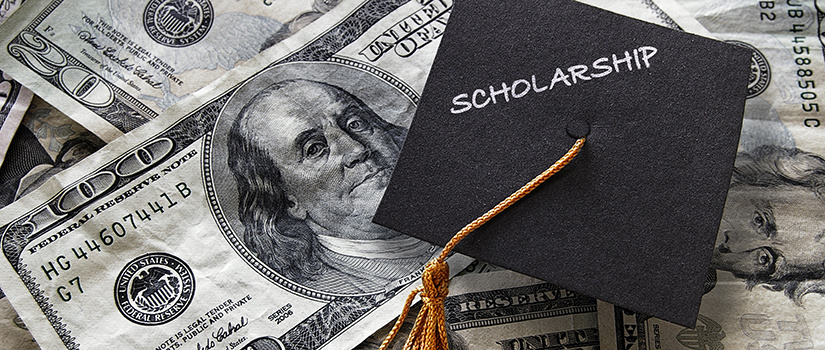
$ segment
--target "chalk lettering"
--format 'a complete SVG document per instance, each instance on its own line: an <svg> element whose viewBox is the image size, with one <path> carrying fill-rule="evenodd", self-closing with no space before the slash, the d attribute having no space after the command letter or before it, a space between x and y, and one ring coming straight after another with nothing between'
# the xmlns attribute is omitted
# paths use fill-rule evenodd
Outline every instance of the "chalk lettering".
<svg viewBox="0 0 825 350"><path fill-rule="evenodd" d="M625 51L620 54L613 54L595 59L590 65L580 64L572 65L566 68L556 67L553 72L549 85L540 85L536 74L530 75L530 79L518 78L509 83L501 81L500 86L491 84L485 88L476 88L470 93L463 92L456 95L452 98L452 106L449 111L453 114L459 114L497 104L508 103L512 100L524 98L531 94L538 94L565 86L569 87L583 82L590 81L596 78L602 78L614 73L634 72L634 65L636 70L649 69L652 63L651 59L657 54L658 48L651 46L640 46L640 47Z"/></svg>

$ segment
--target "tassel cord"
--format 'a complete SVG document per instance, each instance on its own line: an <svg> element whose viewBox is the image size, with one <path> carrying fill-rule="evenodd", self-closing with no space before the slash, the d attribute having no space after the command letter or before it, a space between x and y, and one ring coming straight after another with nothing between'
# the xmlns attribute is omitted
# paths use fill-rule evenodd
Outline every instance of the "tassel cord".
<svg viewBox="0 0 825 350"><path fill-rule="evenodd" d="M452 250L462 239L519 200L528 194L550 177L554 175L574 159L581 149L585 141L583 136L577 140L568 152L547 169L484 214L468 224L455 234L445 246L440 255L427 264L422 275L422 285L413 290L407 298L402 312L390 332L382 343L379 350L386 350L400 329L416 296L420 293L423 304L410 334L404 346L404 350L448 350L444 308L444 302L448 294L449 276L449 267L445 260Z"/></svg>

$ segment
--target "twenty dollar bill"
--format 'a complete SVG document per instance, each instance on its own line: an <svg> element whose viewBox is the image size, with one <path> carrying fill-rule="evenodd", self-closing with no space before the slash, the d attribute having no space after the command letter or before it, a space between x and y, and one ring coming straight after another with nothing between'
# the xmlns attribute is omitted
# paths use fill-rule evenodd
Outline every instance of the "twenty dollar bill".
<svg viewBox="0 0 825 350"><path fill-rule="evenodd" d="M29 0L11 20L4 24L1 39L0 69L6 70L35 92L105 140L109 141L149 121L178 101L269 47L292 34L338 5L342 1L252 1L199 0L189 1L155 0L138 2L118 0Z"/></svg>
<svg viewBox="0 0 825 350"><path fill-rule="evenodd" d="M601 335L605 348L642 349L819 349L825 346L823 310L825 245L823 241L825 210L822 197L825 162L822 87L825 82L825 57L823 53L822 28L824 12L821 1L725 1L679 0L717 39L750 49L752 53L751 75L738 156L712 259L712 269L709 273L696 328L684 328L607 304L599 305Z"/></svg>

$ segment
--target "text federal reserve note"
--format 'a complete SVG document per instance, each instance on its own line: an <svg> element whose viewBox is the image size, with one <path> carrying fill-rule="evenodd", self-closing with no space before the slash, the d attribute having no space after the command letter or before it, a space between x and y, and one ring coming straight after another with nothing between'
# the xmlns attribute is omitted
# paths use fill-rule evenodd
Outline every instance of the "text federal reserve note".
<svg viewBox="0 0 825 350"><path fill-rule="evenodd" d="M445 302L445 311L450 349L454 350L475 349L498 349L505 350L528 349L570 349L599 350L599 334L595 299L507 270L498 270L485 273L470 273L454 277L450 284L450 293ZM393 325L387 325L354 349L359 350L374 350L379 348ZM411 312L389 349L402 349L415 320L417 309Z"/></svg>
<svg viewBox="0 0 825 350"><path fill-rule="evenodd" d="M441 249L371 223L371 217L387 184L451 6L449 1L403 2L376 0L348 8L342 5L329 12L341 20L331 29L317 21L224 77L214 85L166 111L163 116L113 142L0 211L3 254L0 283L42 348L231 349L340 349L353 347L396 316L426 262ZM386 43L404 31L417 33L400 39L409 41L397 50ZM457 273L470 261L457 254L449 259Z"/></svg>
<svg viewBox="0 0 825 350"><path fill-rule="evenodd" d="M195 0L191 1L159 0L142 1L106 0L28 0L14 18L4 25L0 41L0 69L6 70L39 95L106 141L129 131L153 118L182 98L211 82L227 71L302 28L336 6L340 0L262 1Z"/></svg>
<svg viewBox="0 0 825 350"><path fill-rule="evenodd" d="M600 306L600 326L604 346L631 349L817 349L825 347L825 318L821 311L825 305L825 264L825 203L822 198L825 169L825 151L821 85L825 83L825 66L821 33L823 13L820 1L685 1L680 1L716 38L753 50L751 74L740 146L720 228L696 328L688 329L605 304Z"/></svg>

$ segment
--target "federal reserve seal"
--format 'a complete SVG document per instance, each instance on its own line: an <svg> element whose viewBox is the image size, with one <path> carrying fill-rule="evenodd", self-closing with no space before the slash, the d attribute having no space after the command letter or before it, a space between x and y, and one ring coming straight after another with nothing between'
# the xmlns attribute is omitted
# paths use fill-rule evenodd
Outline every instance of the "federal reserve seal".
<svg viewBox="0 0 825 350"><path fill-rule="evenodd" d="M114 295L117 307L125 318L134 323L144 325L159 325L173 320L187 309L192 300L195 286L192 270L183 261L176 257L165 253L150 253L132 260L122 270L116 280Z"/></svg>
<svg viewBox="0 0 825 350"><path fill-rule="evenodd" d="M176 47L184 47L192 45L201 40L208 32L211 27L214 17L213 9L209 0L150 0L144 11L143 19L145 31L155 41L165 46Z"/></svg>
<svg viewBox="0 0 825 350"><path fill-rule="evenodd" d="M749 77L747 98L752 98L757 96L766 90L770 82L771 76L770 66L764 55L755 47L747 43L733 40L730 40L725 42L727 43L746 48L752 51L751 66Z"/></svg>

